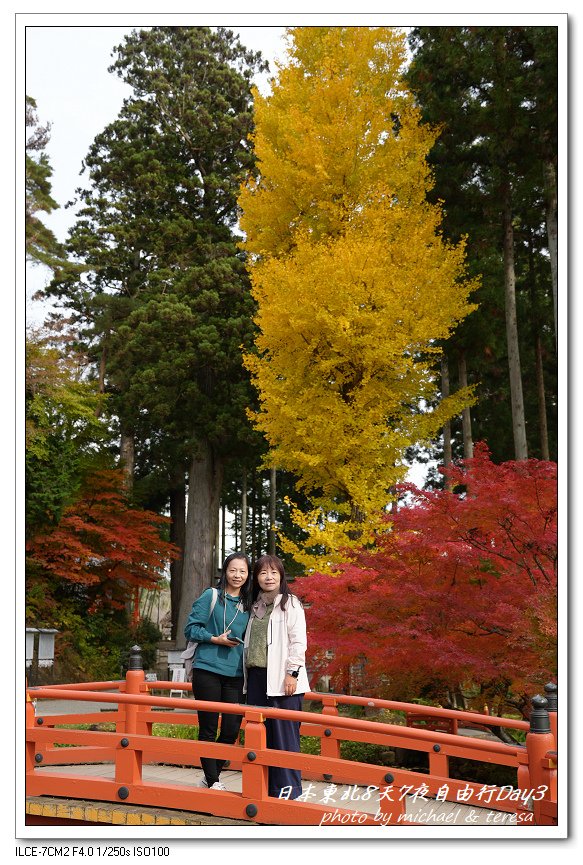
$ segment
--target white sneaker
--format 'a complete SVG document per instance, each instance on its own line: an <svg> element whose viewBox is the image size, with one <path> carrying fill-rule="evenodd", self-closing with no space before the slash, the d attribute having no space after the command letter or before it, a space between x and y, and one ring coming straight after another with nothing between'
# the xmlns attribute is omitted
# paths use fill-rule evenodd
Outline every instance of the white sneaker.
<svg viewBox="0 0 583 865"><path fill-rule="evenodd" d="M196 782L195 786L201 788L208 788L209 786L205 776L203 776L202 779Z"/></svg>
<svg viewBox="0 0 583 865"><path fill-rule="evenodd" d="M226 787L222 782L218 781L211 785L210 789L218 790L222 790L224 791L228 789Z"/></svg>

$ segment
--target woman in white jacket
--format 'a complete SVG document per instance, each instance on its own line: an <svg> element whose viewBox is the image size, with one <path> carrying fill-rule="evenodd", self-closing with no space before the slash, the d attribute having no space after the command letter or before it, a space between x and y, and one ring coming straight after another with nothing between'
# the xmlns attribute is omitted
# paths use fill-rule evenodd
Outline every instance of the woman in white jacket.
<svg viewBox="0 0 583 865"><path fill-rule="evenodd" d="M244 686L248 704L301 711L303 694L310 689L305 664L305 654L307 645L305 613L300 600L289 592L282 561L276 556L264 555L258 559L253 568L253 600L250 621L245 635L244 652ZM266 719L267 748L300 752L299 722L274 719ZM301 771L278 767L269 767L269 796L294 799L302 794Z"/></svg>

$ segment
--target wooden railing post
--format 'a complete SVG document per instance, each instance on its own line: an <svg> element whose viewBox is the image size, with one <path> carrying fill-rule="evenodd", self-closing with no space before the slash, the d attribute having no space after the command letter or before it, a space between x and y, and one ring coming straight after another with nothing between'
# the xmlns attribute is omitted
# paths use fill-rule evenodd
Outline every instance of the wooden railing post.
<svg viewBox="0 0 583 865"><path fill-rule="evenodd" d="M27 729L35 730L35 712L33 702L27 690L26 697L25 720L25 724ZM30 742L26 741L26 751L25 770L27 773L32 771L36 765L35 758L36 749L34 742Z"/></svg>
<svg viewBox="0 0 583 865"><path fill-rule="evenodd" d="M118 794L121 800L127 799L131 792L127 785L140 783L142 779L142 750L136 750L132 747L131 736L138 732L138 708L137 704L124 703L123 719L124 717L122 736L116 749L115 781L123 785L118 789ZM142 666L141 650L139 646L133 646L130 652L129 668L126 674L126 694L140 694L145 678Z"/></svg>
<svg viewBox="0 0 583 865"><path fill-rule="evenodd" d="M558 725L557 721L558 715L558 688L557 684L551 682L546 684L544 688L546 699L547 699L550 724L552 733L555 740L555 749L557 749L558 741L558 732L557 734Z"/></svg>
<svg viewBox="0 0 583 865"><path fill-rule="evenodd" d="M321 756L333 759L339 759L341 755L340 752L340 740L337 735L337 732L332 728L325 727L321 737L320 748L320 752ZM323 706L322 715L339 716L338 703L336 696L324 695L321 697ZM324 775L324 780L331 780L331 776Z"/></svg>
<svg viewBox="0 0 583 865"><path fill-rule="evenodd" d="M258 805L266 800L268 796L268 766L257 762L257 752L266 751L266 730L264 722L264 716L260 710L246 709L245 714L245 737L244 756L242 760L242 796L256 801L252 804L247 806L247 815L253 817L257 815Z"/></svg>
<svg viewBox="0 0 583 865"><path fill-rule="evenodd" d="M429 751L429 775L436 775L445 778L449 778L449 758L447 754L441 753L442 747L440 744L434 744L431 751Z"/></svg>
<svg viewBox="0 0 583 865"><path fill-rule="evenodd" d="M554 822L549 816L544 805L545 802L556 802L556 763L551 754L556 757L555 748L555 741L551 728L548 709L548 700L544 697L537 695L531 699L532 707L530 722L530 730L526 737L526 746L528 755L529 773L529 788L534 791L533 802L534 821L536 825L548 825Z"/></svg>

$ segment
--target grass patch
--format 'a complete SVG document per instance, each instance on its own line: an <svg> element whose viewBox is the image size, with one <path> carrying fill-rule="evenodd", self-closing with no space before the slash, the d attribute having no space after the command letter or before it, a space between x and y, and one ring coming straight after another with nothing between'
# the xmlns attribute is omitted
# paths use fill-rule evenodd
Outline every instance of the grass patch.
<svg viewBox="0 0 583 865"><path fill-rule="evenodd" d="M192 725L178 725L158 723L152 724L152 735L160 737L181 739L188 740L198 740L198 726Z"/></svg>
<svg viewBox="0 0 583 865"><path fill-rule="evenodd" d="M95 732L115 732L115 723L110 722L106 722L102 724L66 724L54 725L54 730L85 730ZM55 743L54 748L70 748L79 747L79 746L68 743Z"/></svg>

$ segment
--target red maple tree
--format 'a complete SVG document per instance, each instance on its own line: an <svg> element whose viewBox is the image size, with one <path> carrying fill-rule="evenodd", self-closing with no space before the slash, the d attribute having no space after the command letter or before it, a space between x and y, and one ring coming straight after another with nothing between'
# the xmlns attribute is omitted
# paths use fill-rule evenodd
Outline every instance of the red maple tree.
<svg viewBox="0 0 583 865"><path fill-rule="evenodd" d="M122 472L115 470L100 470L87 475L79 500L65 511L58 525L53 529L32 539L27 545L27 556L30 562L29 593L36 580L46 586L49 593L51 583L65 582L85 585L91 600L90 610L105 606L121 608L133 594L137 587L153 588L158 584L166 563L178 555L177 549L160 535L169 518L131 506L124 492Z"/></svg>
<svg viewBox="0 0 583 865"><path fill-rule="evenodd" d="M476 694L480 704L512 704L523 709L526 693L556 675L557 591L557 464L535 460L492 464L486 445L478 444L473 458L445 471L447 484L444 490L426 491L405 483L399 493L409 500L391 515L387 532L379 536L373 549L361 549L350 564L342 565L334 575L313 574L302 579L298 590L309 605L309 650L315 675L331 674L336 690L350 688L350 672L360 668L360 690L403 700L428 695L451 702L452 692Z"/></svg>

